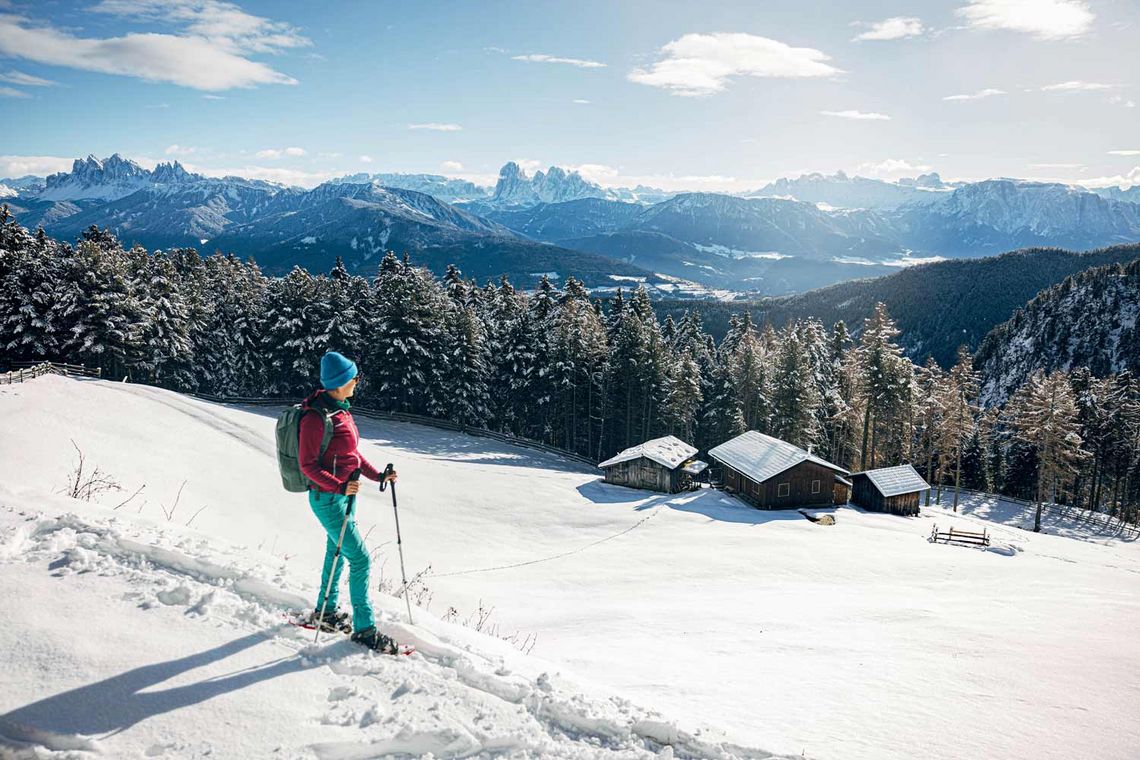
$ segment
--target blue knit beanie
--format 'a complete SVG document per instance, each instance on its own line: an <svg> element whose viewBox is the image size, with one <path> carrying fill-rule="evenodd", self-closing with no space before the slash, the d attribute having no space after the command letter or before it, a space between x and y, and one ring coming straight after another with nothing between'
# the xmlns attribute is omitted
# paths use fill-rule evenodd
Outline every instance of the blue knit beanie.
<svg viewBox="0 0 1140 760"><path fill-rule="evenodd" d="M329 351L321 358L320 373L320 380L324 389L331 390L338 388L346 384L358 374L357 364L336 351Z"/></svg>

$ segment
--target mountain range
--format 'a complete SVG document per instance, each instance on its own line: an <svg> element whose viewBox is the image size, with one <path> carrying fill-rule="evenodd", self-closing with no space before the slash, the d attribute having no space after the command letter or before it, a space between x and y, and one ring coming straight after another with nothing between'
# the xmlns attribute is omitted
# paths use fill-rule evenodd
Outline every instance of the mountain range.
<svg viewBox="0 0 1140 760"><path fill-rule="evenodd" d="M111 229L125 242L153 248L193 246L255 256L268 272L281 273L298 264L320 270L341 255L350 271L373 272L384 250L396 250L442 271L444 254L466 262L467 275L483 278L506 274L524 287L542 273L579 277L598 290L635 278L671 292L767 295L794 293L848 280L888 274L916 264L989 255L1016 248L1050 246L1084 249L1140 241L1140 206L1134 189L1096 192L1061 184L1002 179L950 184L934 173L894 183L837 173L779 180L745 195L696 192L669 194L655 188L605 188L556 165L530 176L514 161L503 166L494 189L465 180L427 174L356 174L307 189L236 177L212 178L193 173L175 161L148 170L117 154L76 160L71 169L42 179L0 180L0 191L20 222L30 228L40 225L51 235L72 240L91 224Z"/></svg>

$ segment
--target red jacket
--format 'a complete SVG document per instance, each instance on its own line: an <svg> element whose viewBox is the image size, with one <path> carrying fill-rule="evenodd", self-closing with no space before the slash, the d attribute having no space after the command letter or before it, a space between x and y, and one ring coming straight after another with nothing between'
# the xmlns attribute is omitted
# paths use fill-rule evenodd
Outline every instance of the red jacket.
<svg viewBox="0 0 1140 760"><path fill-rule="evenodd" d="M378 482L383 474L369 463L358 450L359 434L352 416L348 411L338 408L333 400L325 395L325 391L319 389L302 403L302 408L314 411L304 414L300 426L299 459L301 471L321 492L340 492L355 468L361 468L363 476ZM324 434L324 414L329 414L333 424L333 435L322 457L320 449Z"/></svg>

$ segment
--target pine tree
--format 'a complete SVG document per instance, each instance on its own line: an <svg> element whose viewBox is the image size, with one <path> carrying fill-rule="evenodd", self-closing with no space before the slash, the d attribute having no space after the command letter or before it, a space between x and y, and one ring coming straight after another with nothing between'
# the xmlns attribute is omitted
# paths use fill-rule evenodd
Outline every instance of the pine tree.
<svg viewBox="0 0 1140 760"><path fill-rule="evenodd" d="M374 285L375 329L369 344L368 363L368 397L385 409L420 414L447 407L446 374L439 358L446 356L450 341L447 329L447 315L453 307L440 284L424 269L411 266L406 259L400 263L389 253L383 261Z"/></svg>
<svg viewBox="0 0 1140 760"><path fill-rule="evenodd" d="M941 448L948 458L953 457L955 477L954 483L955 487L953 506L953 511L957 512L960 495L963 450L969 437L974 433L976 416L978 409L975 402L978 394L979 378L972 365L972 358L965 346L960 346L956 363L947 376L941 395L942 429Z"/></svg>
<svg viewBox="0 0 1140 760"><path fill-rule="evenodd" d="M172 389L193 390L196 386L193 368L195 358L189 332L190 328L188 308L180 288L181 281L172 262L159 251L150 256L142 248L134 248L131 253L138 259L138 275L145 280L140 290L141 306L144 320L139 341L139 359L137 366L155 384Z"/></svg>
<svg viewBox="0 0 1140 760"><path fill-rule="evenodd" d="M1040 532L1043 503L1048 499L1056 501L1058 491L1063 490L1076 470L1076 466L1086 453L1082 448L1077 419L1078 411L1069 383L1063 373L1057 372L1047 376L1037 371L1014 395L1007 408L1007 412L1021 442L1036 454L1037 472L1034 500L1036 504L1034 531Z"/></svg>
<svg viewBox="0 0 1140 760"><path fill-rule="evenodd" d="M63 275L66 282L61 299L53 310L52 319L67 324L70 332L61 349L78 363L101 368L105 377L118 378L127 375L137 356L144 315L127 267L127 257L112 236L93 228L86 232L74 255L68 259Z"/></svg>
<svg viewBox="0 0 1140 760"><path fill-rule="evenodd" d="M700 369L691 352L687 348L678 360L674 369L670 374L670 378L666 406L664 414L671 433L690 443L694 440L696 422L703 396Z"/></svg>
<svg viewBox="0 0 1140 760"><path fill-rule="evenodd" d="M770 385L771 416L769 425L771 434L775 437L806 449L814 446L819 436L817 413L821 404L819 388L812 374L811 362L801 337L799 324L789 324L781 335L774 357Z"/></svg>
<svg viewBox="0 0 1140 760"><path fill-rule="evenodd" d="M490 415L488 388L489 367L487 345L484 337L482 325L472 306L456 307L450 312L451 352L445 365L446 385L450 392L446 397L447 406L443 413L450 419L461 424L476 427L486 427Z"/></svg>
<svg viewBox="0 0 1140 760"><path fill-rule="evenodd" d="M306 394L318 376L319 362L322 355L318 338L320 327L310 323L311 304L317 296L317 283L309 273L299 267L295 267L286 277L273 281L269 289L264 329L267 358L267 391L271 396L296 397Z"/></svg>

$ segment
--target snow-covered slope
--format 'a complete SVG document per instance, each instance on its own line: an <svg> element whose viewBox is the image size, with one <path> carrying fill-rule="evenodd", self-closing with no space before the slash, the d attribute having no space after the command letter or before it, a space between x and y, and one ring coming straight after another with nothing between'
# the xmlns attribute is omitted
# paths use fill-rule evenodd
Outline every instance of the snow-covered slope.
<svg viewBox="0 0 1140 760"><path fill-rule="evenodd" d="M559 757L645 756L676 731L675 757L765 757L765 751L819 758L886 759L1135 757L1140 657L1133 645L1140 607L1138 546L1047 520L1047 534L1027 533L1022 508L973 498L959 515L933 508L914 520L837 508L833 527L813 524L794 512L762 513L714 491L667 496L602 484L594 471L546 454L418 426L358 419L369 459L398 466L400 519L409 574L421 574L433 594L429 611L417 610L416 628L400 627L402 602L380 596L384 626L419 643L424 659L390 660L362 655L341 641L315 649L275 627L277 608L313 598L323 541L303 497L280 491L272 452L274 409L222 407L145 386L44 377L0 390L0 595L11 606L0 629L6 681L0 692L0 722L21 719L64 736L36 738L41 744L82 745L91 734L109 757L155 754L233 756L370 757L398 751L448 757L492 754L505 735L516 741L501 752ZM359 497L361 525L386 583L398 575L391 504L373 485ZM101 507L58 496L76 459L69 438L126 490L104 495ZM482 604L502 634L538 635L532 657L439 618L468 620ZM990 551L928 544L931 525L987 526L996 539ZM140 495L116 512L111 509L145 483ZM185 481L173 520L165 517Z"/></svg>

